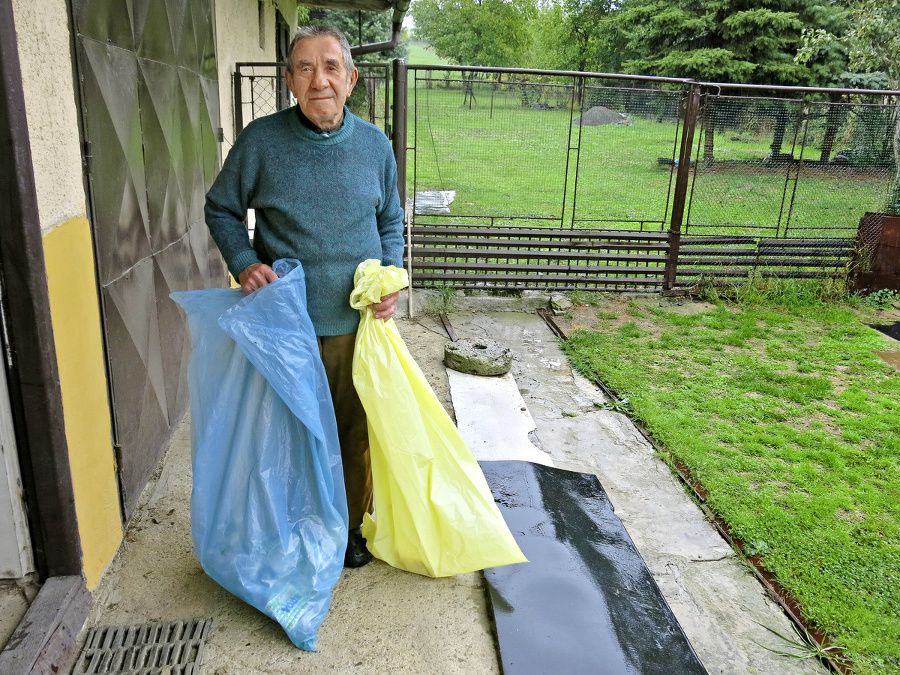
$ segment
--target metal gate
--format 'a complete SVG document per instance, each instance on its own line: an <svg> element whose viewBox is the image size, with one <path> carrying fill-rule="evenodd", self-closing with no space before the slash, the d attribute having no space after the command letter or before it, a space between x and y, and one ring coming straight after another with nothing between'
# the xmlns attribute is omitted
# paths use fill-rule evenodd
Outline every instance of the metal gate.
<svg viewBox="0 0 900 675"><path fill-rule="evenodd" d="M129 519L140 492L156 466L163 447L189 405L185 377L189 346L185 321L168 295L174 291L225 285L224 266L208 234L203 215L204 196L218 169L218 93L212 5L209 0L75 0L73 4L90 210L103 317L117 459L124 516Z"/></svg>
<svg viewBox="0 0 900 675"><path fill-rule="evenodd" d="M800 278L848 274L858 265L857 225L865 213L884 210L897 169L891 150L900 92L701 83L685 79L485 67L412 65L394 62L392 122L385 108L384 127L394 143L400 186L408 211L407 261L414 284L490 290L670 290L706 279L723 282L757 275ZM278 94L279 64L250 64L235 74L237 132L244 121L291 104Z"/></svg>
<svg viewBox="0 0 900 675"><path fill-rule="evenodd" d="M617 290L632 289L657 290L663 287L671 244L668 232L679 172L662 171L640 177L629 166L648 154L677 165L687 127L680 122L689 111L685 80L522 70L476 69L413 66L409 68L410 121L407 148L407 198L412 216L409 253L415 283L498 290L537 288ZM632 123L636 116L673 120L664 133L647 134ZM681 173L681 191L687 187L687 174ZM640 199L617 198L631 193Z"/></svg>

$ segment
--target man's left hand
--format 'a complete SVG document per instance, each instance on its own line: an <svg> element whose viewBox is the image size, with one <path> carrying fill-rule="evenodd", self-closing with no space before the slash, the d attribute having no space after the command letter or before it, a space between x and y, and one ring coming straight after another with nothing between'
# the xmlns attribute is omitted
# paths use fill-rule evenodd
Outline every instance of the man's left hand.
<svg viewBox="0 0 900 675"><path fill-rule="evenodd" d="M380 303L374 303L368 306L373 310L375 318L387 321L392 317L395 311L396 304L400 294L398 291L382 297Z"/></svg>

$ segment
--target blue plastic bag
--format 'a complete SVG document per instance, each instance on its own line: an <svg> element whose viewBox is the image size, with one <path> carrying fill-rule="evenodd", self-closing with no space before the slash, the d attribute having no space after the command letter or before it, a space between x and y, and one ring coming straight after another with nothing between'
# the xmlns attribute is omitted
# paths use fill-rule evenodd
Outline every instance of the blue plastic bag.
<svg viewBox="0 0 900 675"><path fill-rule="evenodd" d="M174 293L170 296L185 309L190 323L192 350L188 371L191 404L193 487L191 502L192 534L195 551L206 573L226 589L279 622L297 647L314 651L316 632L330 607L331 591L341 574L347 539L347 508L336 424L330 394L312 323L307 315L304 275L298 261L281 260L272 265L281 278L246 297L240 290L213 289Z"/></svg>

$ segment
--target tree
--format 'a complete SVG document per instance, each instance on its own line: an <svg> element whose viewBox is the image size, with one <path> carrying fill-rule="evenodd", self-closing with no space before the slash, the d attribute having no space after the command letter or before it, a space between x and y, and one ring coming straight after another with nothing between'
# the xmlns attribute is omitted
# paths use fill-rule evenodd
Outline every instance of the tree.
<svg viewBox="0 0 900 675"><path fill-rule="evenodd" d="M802 30L810 21L823 22L836 27L841 15L825 0L623 0L621 9L609 18L608 27L625 35L623 71L637 73L711 81L782 85L825 85L845 69L841 50L826 49L808 64L796 63L794 56L801 40ZM715 132L720 124L718 107L706 107L703 117L705 161L713 161ZM781 147L788 118L782 104L776 104L776 126L771 157L775 161L782 160Z"/></svg>
<svg viewBox="0 0 900 675"><path fill-rule="evenodd" d="M845 68L840 50L824 50L807 64L797 63L794 59L804 26L825 24L835 29L840 14L825 0L624 0L622 7L608 22L607 28L626 35L624 69L629 72L716 81L766 84L825 85Z"/></svg>
<svg viewBox="0 0 900 675"><path fill-rule="evenodd" d="M313 23L332 25L338 28L346 35L351 46L365 44L384 42L392 36L392 12L378 12L345 10L323 9L312 11L311 16ZM354 57L355 62L382 62L399 58L405 58L408 54L408 47L405 41L401 41L398 46L389 51L365 54Z"/></svg>
<svg viewBox="0 0 900 675"><path fill-rule="evenodd" d="M843 0L842 6L847 18L846 31L836 32L825 26L806 29L803 34L803 45L796 56L798 63L807 63L825 49L838 45L845 47L849 56L849 71L851 75L864 76L851 79L852 84L869 87L884 87L900 91L900 0ZM896 172L886 211L900 216L900 96L895 95L893 150Z"/></svg>
<svg viewBox="0 0 900 675"><path fill-rule="evenodd" d="M531 41L529 21L537 15L534 0L417 0L412 7L417 36L426 39L439 56L461 65L502 66L512 67L524 65Z"/></svg>

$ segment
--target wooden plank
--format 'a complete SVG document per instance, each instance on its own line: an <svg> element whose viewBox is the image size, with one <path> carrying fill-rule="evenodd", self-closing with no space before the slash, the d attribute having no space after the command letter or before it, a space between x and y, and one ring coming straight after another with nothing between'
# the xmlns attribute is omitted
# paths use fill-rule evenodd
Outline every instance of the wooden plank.
<svg viewBox="0 0 900 675"><path fill-rule="evenodd" d="M78 649L76 638L88 615L92 599L81 576L66 576L50 577L44 584L0 655L0 673L7 675L27 675L33 673L69 672L77 657Z"/></svg>

